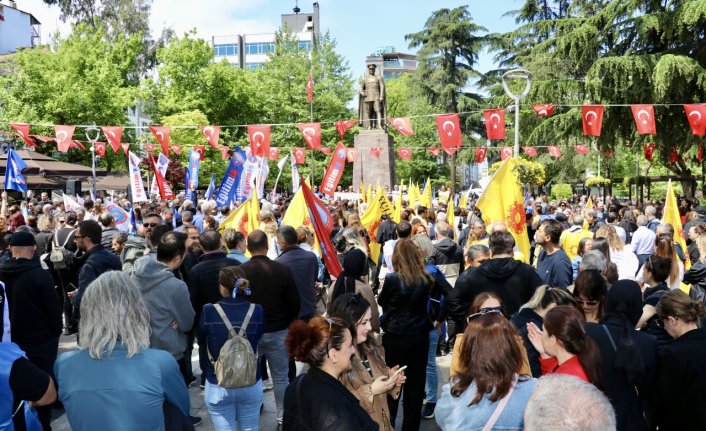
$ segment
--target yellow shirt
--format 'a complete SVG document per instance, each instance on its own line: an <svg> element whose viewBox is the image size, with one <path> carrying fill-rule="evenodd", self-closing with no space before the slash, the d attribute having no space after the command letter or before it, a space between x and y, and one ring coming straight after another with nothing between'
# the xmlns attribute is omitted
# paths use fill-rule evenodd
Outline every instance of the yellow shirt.
<svg viewBox="0 0 706 431"><path fill-rule="evenodd" d="M574 258L578 256L578 245L582 238L592 238L593 234L589 231L580 228L576 229L577 226L572 226L571 228L562 232L560 239L560 244L572 262Z"/></svg>

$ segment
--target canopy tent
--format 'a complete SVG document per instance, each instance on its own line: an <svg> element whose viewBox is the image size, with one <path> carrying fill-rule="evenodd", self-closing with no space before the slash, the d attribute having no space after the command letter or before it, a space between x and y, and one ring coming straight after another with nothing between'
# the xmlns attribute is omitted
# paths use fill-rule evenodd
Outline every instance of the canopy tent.
<svg viewBox="0 0 706 431"><path fill-rule="evenodd" d="M34 151L24 150L18 150L17 153L25 162L27 166L23 173L30 189L63 189L66 181L70 179L80 179L85 183L91 184L92 172L90 167L82 165L64 162L58 160L51 157ZM7 163L7 153L0 155L0 175L4 176ZM96 168L97 184L102 177L107 177L106 169Z"/></svg>

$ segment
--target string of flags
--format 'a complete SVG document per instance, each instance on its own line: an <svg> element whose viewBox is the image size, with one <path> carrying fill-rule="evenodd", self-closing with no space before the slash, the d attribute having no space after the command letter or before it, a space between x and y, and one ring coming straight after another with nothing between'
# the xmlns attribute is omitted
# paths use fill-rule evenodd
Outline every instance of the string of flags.
<svg viewBox="0 0 706 431"><path fill-rule="evenodd" d="M29 147L38 147L37 142L56 142L58 152L67 153L71 148L86 151L83 142L73 138L77 125L54 125L55 136L30 134L31 123L7 123L19 138ZM426 148L435 158L443 151L450 155L460 150L463 146L459 114L441 114L434 115L441 147L434 146ZM330 155L333 149L322 146L322 122L295 124L302 134L306 147L293 147L292 151L297 164L305 163L306 150L317 151ZM280 148L271 146L270 135L273 125L247 125L251 153L255 156L278 160ZM94 146L97 155L104 157L109 144L116 155L122 150L127 157L131 144L122 142L123 126L104 126L100 128L106 141L96 141ZM601 136L605 106L627 106L625 105L581 105L582 131L585 136ZM482 111L488 141L500 141L506 139L505 109L488 109ZM638 135L656 135L657 131L653 104L630 105ZM180 154L184 146L172 144L170 138L171 126L150 126L149 129L156 143L145 143L145 150L150 154L160 146L162 153L168 156L172 153ZM682 105L693 136L706 137L706 103ZM220 152L223 161L230 157L230 146L220 144L221 125L198 126L209 146ZM414 136L412 117L388 117L386 122L404 136ZM552 117L557 104L533 104L532 109L539 117ZM358 120L334 121L334 126L342 142L346 133ZM474 148L476 163L482 163L486 158L488 149L495 147L478 146ZM400 159L411 160L413 147L399 147L396 154ZM355 162L358 158L358 149L344 147L347 162ZM645 159L652 161L655 144L645 143L643 148ZM554 158L561 157L562 153L558 145L546 145L549 155ZM511 147L499 146L500 158L504 160L512 155ZM577 154L588 154L591 150L589 145L573 145ZM523 146L523 153L531 157L538 156L537 147ZM193 149L199 152L202 161L205 157L206 145L194 145ZM374 147L369 149L372 156L379 157L383 152L383 147ZM703 144L699 144L697 160L701 161L703 157ZM670 155L670 160L677 161L680 155L674 150ZM612 156L611 149L606 149L602 152L607 158Z"/></svg>

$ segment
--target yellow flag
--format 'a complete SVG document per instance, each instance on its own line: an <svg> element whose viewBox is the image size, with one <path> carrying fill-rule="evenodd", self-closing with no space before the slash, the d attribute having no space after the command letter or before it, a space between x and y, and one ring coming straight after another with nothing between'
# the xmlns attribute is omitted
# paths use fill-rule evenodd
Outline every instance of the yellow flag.
<svg viewBox="0 0 706 431"><path fill-rule="evenodd" d="M486 225L490 225L496 221L504 222L509 232L513 235L516 244L523 257L523 261L527 262L530 247L526 223L524 201L516 167L516 158L508 158L500 167L492 177L490 182L479 199L476 205L481 211Z"/></svg>
<svg viewBox="0 0 706 431"><path fill-rule="evenodd" d="M468 195L466 192L462 192L461 198L460 198L459 202L459 206L463 211L463 209L467 209L468 199Z"/></svg>
<svg viewBox="0 0 706 431"><path fill-rule="evenodd" d="M684 264L685 269L689 269L691 265L687 249L685 238L685 233L681 221L677 201L671 181L669 179L665 201L665 205L663 214L662 223L669 224L673 227L674 231L673 241L680 245L686 257Z"/></svg>
<svg viewBox="0 0 706 431"><path fill-rule="evenodd" d="M402 193L403 187L400 183L399 192L395 200L393 211L393 215L392 218L395 223L399 223L401 219L401 213L403 209L403 204Z"/></svg>
<svg viewBox="0 0 706 431"><path fill-rule="evenodd" d="M308 212L302 190L300 187L292 199L281 221L281 225L287 225L296 229L297 228L303 225L307 226L311 225Z"/></svg>
<svg viewBox="0 0 706 431"><path fill-rule="evenodd" d="M431 187L430 180L428 177L421 197L421 205L426 207L428 208L432 208L432 192Z"/></svg>
<svg viewBox="0 0 706 431"><path fill-rule="evenodd" d="M417 194L415 186L411 181L411 178L410 181L407 193L408 195L409 207L416 211L416 207L419 201L419 198Z"/></svg>
<svg viewBox="0 0 706 431"><path fill-rule="evenodd" d="M368 185L367 198L367 202L369 203L373 201L374 197L373 198L373 193L372 184L370 184Z"/></svg>
<svg viewBox="0 0 706 431"><path fill-rule="evenodd" d="M218 231L222 233L226 229L231 228L240 232L246 237L254 230L258 228L259 210L259 203L256 192L253 192L253 195L237 208L233 211L219 224Z"/></svg>
<svg viewBox="0 0 706 431"><path fill-rule="evenodd" d="M586 204L586 208L594 208L594 207L591 196L589 196L589 197ZM582 226L583 230L588 231L590 226L589 225L588 221L584 218L584 221Z"/></svg>
<svg viewBox="0 0 706 431"><path fill-rule="evenodd" d="M370 242L369 246L370 250L370 256L373 262L377 264L380 253L381 245L376 240L376 236L378 227L381 222L381 218L385 214L392 216L392 206L384 193L378 193L372 201L366 211L361 217L361 222L367 231L370 238Z"/></svg>
<svg viewBox="0 0 706 431"><path fill-rule="evenodd" d="M454 213L455 211L454 203L453 198L450 198L448 203L447 210L447 220L449 224L452 228L455 234L456 225L456 221Z"/></svg>
<svg viewBox="0 0 706 431"><path fill-rule="evenodd" d="M362 202L367 202L366 192L364 184L362 180L361 180L360 184L360 188L361 198Z"/></svg>

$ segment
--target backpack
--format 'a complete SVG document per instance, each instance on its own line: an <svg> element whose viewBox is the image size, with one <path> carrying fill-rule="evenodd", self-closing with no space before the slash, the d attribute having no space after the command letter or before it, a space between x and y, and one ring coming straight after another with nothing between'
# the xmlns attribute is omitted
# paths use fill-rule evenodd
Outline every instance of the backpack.
<svg viewBox="0 0 706 431"><path fill-rule="evenodd" d="M58 230L54 236L54 243L51 251L49 255L49 260L55 270L64 269L68 268L73 258L73 253L65 248L68 242L71 237L71 234L75 232L75 230L71 230L68 234L63 244L59 246L58 239Z"/></svg>
<svg viewBox="0 0 706 431"><path fill-rule="evenodd" d="M257 358L249 341L246 336L246 330L253 312L255 308L255 304L251 304L239 332L236 333L228 318L219 304L213 304L215 308L229 331L228 339L221 348L218 359L214 361L209 350L208 353L209 359L214 366L215 375L219 386L228 389L252 386L256 383L257 373Z"/></svg>

